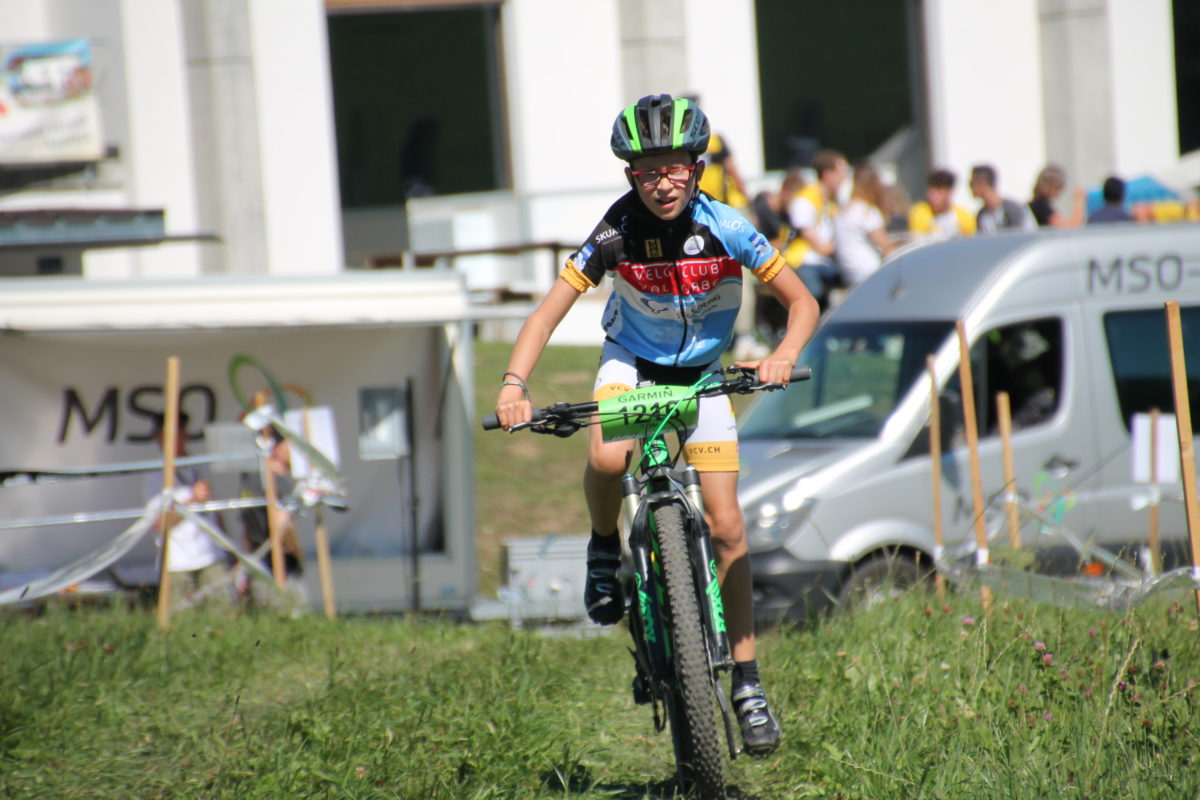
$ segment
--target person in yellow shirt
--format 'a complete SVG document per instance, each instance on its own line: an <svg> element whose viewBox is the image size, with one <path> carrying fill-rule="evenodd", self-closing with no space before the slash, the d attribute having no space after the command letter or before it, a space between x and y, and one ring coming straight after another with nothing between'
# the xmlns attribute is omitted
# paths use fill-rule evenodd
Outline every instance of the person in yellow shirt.
<svg viewBox="0 0 1200 800"><path fill-rule="evenodd" d="M909 228L914 237L927 236L935 236L943 238L972 235L976 232L977 223L974 215L960 206L953 204L952 197L956 179L955 174L947 169L939 169L932 172L927 179L926 201L914 205L909 214Z"/></svg>
<svg viewBox="0 0 1200 800"><path fill-rule="evenodd" d="M812 163L817 179L800 190L790 202L788 208L789 223L797 234L783 255L790 264L795 258L800 265L796 271L824 310L827 306L829 289L844 285L839 267L834 259L836 248L833 220L837 213L837 197L840 188L849 175L849 165L844 155L837 151L822 149L815 152Z"/></svg>

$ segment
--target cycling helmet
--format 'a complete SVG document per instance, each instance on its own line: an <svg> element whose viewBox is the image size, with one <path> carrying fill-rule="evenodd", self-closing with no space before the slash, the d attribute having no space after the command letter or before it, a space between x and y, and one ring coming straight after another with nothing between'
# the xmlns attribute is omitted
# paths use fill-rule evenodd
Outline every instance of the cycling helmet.
<svg viewBox="0 0 1200 800"><path fill-rule="evenodd" d="M610 144L614 155L626 161L644 156L683 149L699 157L706 151L710 136L710 127L706 116L695 102L686 98L675 98L667 94L646 96L624 109L615 120Z"/></svg>

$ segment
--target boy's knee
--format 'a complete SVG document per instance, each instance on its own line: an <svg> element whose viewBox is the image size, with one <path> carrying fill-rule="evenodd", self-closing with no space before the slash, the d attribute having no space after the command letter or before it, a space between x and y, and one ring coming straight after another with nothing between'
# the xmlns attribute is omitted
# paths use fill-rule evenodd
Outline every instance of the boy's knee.
<svg viewBox="0 0 1200 800"><path fill-rule="evenodd" d="M629 450L620 450L605 449L590 452L588 460L588 470L598 477L609 479L619 478L624 475L628 468L630 458Z"/></svg>

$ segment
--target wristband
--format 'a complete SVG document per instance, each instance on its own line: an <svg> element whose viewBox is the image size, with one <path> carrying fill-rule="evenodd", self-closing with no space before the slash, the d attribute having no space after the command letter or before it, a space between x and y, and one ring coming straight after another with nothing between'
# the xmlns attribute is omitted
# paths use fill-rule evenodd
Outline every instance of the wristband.
<svg viewBox="0 0 1200 800"><path fill-rule="evenodd" d="M511 376L523 385L525 380L523 377L513 372L507 371L502 374L502 380Z"/></svg>
<svg viewBox="0 0 1200 800"><path fill-rule="evenodd" d="M522 382L508 381L502 381L501 388L512 385L513 386L517 386L521 388L525 399L529 399L529 393L526 384Z"/></svg>

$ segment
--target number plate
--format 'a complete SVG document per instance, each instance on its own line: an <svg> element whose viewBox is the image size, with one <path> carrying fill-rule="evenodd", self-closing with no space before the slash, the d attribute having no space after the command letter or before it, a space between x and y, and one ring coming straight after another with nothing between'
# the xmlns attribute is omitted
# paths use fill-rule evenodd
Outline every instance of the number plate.
<svg viewBox="0 0 1200 800"><path fill-rule="evenodd" d="M626 393L598 402L603 440L610 441L643 437L654 430L668 413L675 409L673 419L681 422L688 427L695 427L698 417L698 399L692 395L694 390L690 387L656 385L638 388Z"/></svg>

